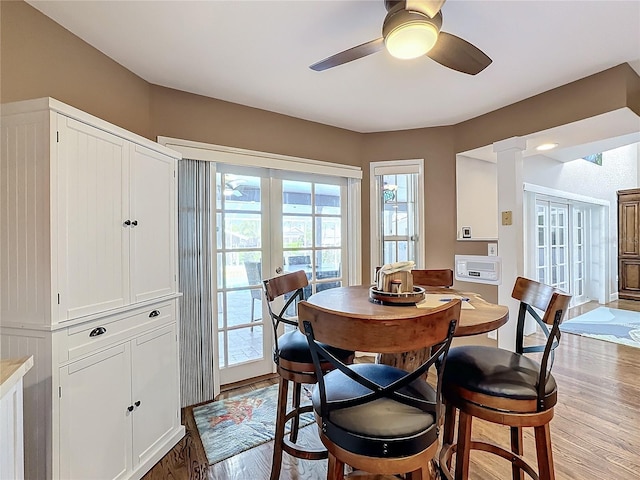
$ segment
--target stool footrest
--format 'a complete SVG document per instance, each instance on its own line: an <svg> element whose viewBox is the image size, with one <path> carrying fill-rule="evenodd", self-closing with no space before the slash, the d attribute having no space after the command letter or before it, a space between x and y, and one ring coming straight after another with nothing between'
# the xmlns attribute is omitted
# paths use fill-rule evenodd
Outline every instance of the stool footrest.
<svg viewBox="0 0 640 480"><path fill-rule="evenodd" d="M299 458L309 460L320 460L328 458L328 453L326 449L317 449L305 448L292 443L286 438L283 439L282 447L283 451L284 451L290 455Z"/></svg>
<svg viewBox="0 0 640 480"><path fill-rule="evenodd" d="M328 453L326 449L322 448L313 449L300 446L288 439L286 434L282 442L282 450L292 456L303 459L310 460L320 460L328 458ZM308 413L313 411L313 405L305 405L293 409L286 414L284 424L288 422L292 419L299 416L304 413Z"/></svg>
<svg viewBox="0 0 640 480"><path fill-rule="evenodd" d="M529 463L521 456L496 444L488 442L470 441L470 450L479 450L494 454L506 459L526 473L534 480L539 480L539 476ZM442 475L448 480L454 480L454 476L451 470L450 465L453 455L457 450L457 444L443 444L439 456L439 465Z"/></svg>

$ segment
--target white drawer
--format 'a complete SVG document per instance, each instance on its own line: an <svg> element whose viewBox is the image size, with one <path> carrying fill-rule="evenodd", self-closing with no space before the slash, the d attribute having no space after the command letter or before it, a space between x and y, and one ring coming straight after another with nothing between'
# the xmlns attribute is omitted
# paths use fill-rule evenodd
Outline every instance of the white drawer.
<svg viewBox="0 0 640 480"><path fill-rule="evenodd" d="M60 333L58 337L58 361L62 363L76 359L117 343L127 341L139 334L148 332L176 320L175 309L175 301L170 301L153 305L145 308L132 310L115 315L107 316L70 327Z"/></svg>

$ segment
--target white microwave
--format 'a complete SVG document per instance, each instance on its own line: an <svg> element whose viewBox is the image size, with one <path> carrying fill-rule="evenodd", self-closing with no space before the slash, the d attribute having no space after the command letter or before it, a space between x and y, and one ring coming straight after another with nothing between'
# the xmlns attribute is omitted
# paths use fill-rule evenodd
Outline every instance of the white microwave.
<svg viewBox="0 0 640 480"><path fill-rule="evenodd" d="M456 255L455 258L455 279L461 281L481 283L497 285L501 284L501 257L495 256L457 255Z"/></svg>

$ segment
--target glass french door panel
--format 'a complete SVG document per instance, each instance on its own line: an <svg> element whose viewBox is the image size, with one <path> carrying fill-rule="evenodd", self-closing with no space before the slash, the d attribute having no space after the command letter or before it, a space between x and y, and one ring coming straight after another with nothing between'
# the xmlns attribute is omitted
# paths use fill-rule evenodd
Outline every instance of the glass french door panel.
<svg viewBox="0 0 640 480"><path fill-rule="evenodd" d="M585 283L587 262L586 253L586 209L580 206L572 206L573 232L573 258L572 262L573 268L572 285L572 304L579 304L586 301Z"/></svg>
<svg viewBox="0 0 640 480"><path fill-rule="evenodd" d="M282 179L282 248L286 271L304 270L310 283L305 292L305 297L318 291L315 285L324 281L325 287L330 284L341 287L341 281L327 283L327 279L341 279L343 238L342 232L343 212L342 185L322 182Z"/></svg>
<svg viewBox="0 0 640 480"><path fill-rule="evenodd" d="M246 373L238 374L253 369L255 376L271 371L271 360L269 352L270 336L265 338L265 322L262 317L262 294L263 230L265 219L263 196L263 177L256 175L246 175L221 171L216 173L216 235L219 361L221 377L226 379L224 383L240 380Z"/></svg>
<svg viewBox="0 0 640 480"><path fill-rule="evenodd" d="M381 218L382 242L382 263L390 263L411 260L416 261L415 246L417 239L415 213L416 209L415 200L415 195L417 180L417 174L399 174L395 175L382 175L381 203L382 207Z"/></svg>

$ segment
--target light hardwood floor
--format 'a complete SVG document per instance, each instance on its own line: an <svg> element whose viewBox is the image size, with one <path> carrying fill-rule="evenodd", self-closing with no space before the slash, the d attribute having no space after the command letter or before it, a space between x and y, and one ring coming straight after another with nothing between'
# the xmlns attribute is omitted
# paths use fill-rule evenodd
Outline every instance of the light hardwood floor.
<svg viewBox="0 0 640 480"><path fill-rule="evenodd" d="M559 386L559 398L551 428L556 475L557 480L637 480L640 476L640 349L563 333L556 356L553 372ZM187 432L186 437L145 476L144 480L174 479L179 480L261 480L269 478L273 442L267 443L209 467L194 423L191 407L182 411ZM510 463L482 452L472 452L470 480L505 480L510 478ZM313 480L326 478L326 461L301 461L284 454L281 480ZM474 420L473 434L509 446L508 429ZM221 395L228 397L277 382L274 377L270 377L226 391ZM532 432L525 430L525 456L535 464L535 451ZM640 302L620 300L606 306L640 311ZM597 303L590 303L572 310L568 316L573 317L597 307ZM315 425L302 430L312 436Z"/></svg>

